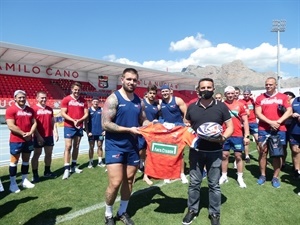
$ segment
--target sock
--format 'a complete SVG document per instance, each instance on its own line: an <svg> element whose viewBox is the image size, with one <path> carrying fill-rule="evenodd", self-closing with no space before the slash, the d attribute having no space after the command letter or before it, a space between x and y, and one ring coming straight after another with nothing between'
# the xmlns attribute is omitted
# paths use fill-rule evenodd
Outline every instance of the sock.
<svg viewBox="0 0 300 225"><path fill-rule="evenodd" d="M140 160L140 168L143 168L144 166L144 161L142 160Z"/></svg>
<svg viewBox="0 0 300 225"><path fill-rule="evenodd" d="M245 158L250 158L249 155L246 155Z"/></svg>
<svg viewBox="0 0 300 225"><path fill-rule="evenodd" d="M107 217L111 218L113 215L113 206L105 204L106 208L105 215L105 217Z"/></svg>
<svg viewBox="0 0 300 225"><path fill-rule="evenodd" d="M118 215L122 215L125 211L126 212L128 204L129 201L127 200L121 200L120 203L120 207L118 211Z"/></svg>
<svg viewBox="0 0 300 225"><path fill-rule="evenodd" d="M238 178L239 180L239 178L243 178L243 173L239 173L239 171L237 174Z"/></svg>
<svg viewBox="0 0 300 225"><path fill-rule="evenodd" d="M222 171L222 176L225 177L227 177L227 172L223 173Z"/></svg>
<svg viewBox="0 0 300 225"><path fill-rule="evenodd" d="M32 170L34 176L38 176L38 170L36 169L34 170Z"/></svg>
<svg viewBox="0 0 300 225"><path fill-rule="evenodd" d="M16 176L10 176L10 183L12 184L16 184Z"/></svg>
<svg viewBox="0 0 300 225"><path fill-rule="evenodd" d="M92 164L93 163L93 159L89 159L89 163Z"/></svg>
<svg viewBox="0 0 300 225"><path fill-rule="evenodd" d="M9 173L11 177L16 176L17 172L17 166L15 164L11 163L10 162L9 169Z"/></svg>
<svg viewBox="0 0 300 225"><path fill-rule="evenodd" d="M98 157L98 163L101 163L102 161L102 157Z"/></svg>
<svg viewBox="0 0 300 225"><path fill-rule="evenodd" d="M29 162L22 162L21 169L21 174L28 174L29 168Z"/></svg>
<svg viewBox="0 0 300 225"><path fill-rule="evenodd" d="M77 161L76 160L72 160L71 168L72 167L76 167L77 163Z"/></svg>
<svg viewBox="0 0 300 225"><path fill-rule="evenodd" d="M65 171L66 170L70 170L70 165L71 164L68 163L64 164Z"/></svg>
<svg viewBox="0 0 300 225"><path fill-rule="evenodd" d="M22 174L22 180L23 182L26 178L27 180L27 174Z"/></svg>
<svg viewBox="0 0 300 225"><path fill-rule="evenodd" d="M46 174L52 172L50 170L50 166L45 166L44 169L44 171Z"/></svg>

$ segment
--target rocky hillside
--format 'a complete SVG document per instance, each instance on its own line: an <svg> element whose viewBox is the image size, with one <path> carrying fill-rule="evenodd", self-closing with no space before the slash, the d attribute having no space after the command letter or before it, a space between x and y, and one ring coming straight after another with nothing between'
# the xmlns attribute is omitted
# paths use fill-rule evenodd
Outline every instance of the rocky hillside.
<svg viewBox="0 0 300 225"><path fill-rule="evenodd" d="M229 85L233 86L237 86L243 89L247 87L251 88L252 90L264 88L264 83L267 77L277 77L277 73L270 71L271 72L260 73L250 69L244 65L241 60L237 60L230 63L222 65L221 67L213 66L208 66L204 67L198 66L190 66L182 70L182 73L186 73L194 75L200 78L207 77L211 77L215 82L216 89L222 89ZM300 85L300 78L290 78L281 80L281 87L286 88L298 86Z"/></svg>

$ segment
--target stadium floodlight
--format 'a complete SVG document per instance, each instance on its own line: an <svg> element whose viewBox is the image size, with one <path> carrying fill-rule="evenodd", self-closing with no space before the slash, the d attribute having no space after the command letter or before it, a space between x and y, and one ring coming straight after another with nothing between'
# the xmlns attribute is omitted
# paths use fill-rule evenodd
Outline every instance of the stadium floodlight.
<svg viewBox="0 0 300 225"><path fill-rule="evenodd" d="M286 20L273 20L272 26L273 25L271 32L277 32L277 74L278 90L279 92L281 87L280 84L281 84L280 79L281 79L280 72L280 32L284 32L285 30L286 24Z"/></svg>

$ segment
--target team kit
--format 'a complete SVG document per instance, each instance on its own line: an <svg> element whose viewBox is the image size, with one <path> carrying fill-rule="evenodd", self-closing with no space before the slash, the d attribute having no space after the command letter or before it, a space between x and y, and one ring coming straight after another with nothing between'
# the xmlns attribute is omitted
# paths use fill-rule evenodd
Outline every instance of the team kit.
<svg viewBox="0 0 300 225"><path fill-rule="evenodd" d="M227 86L222 93L215 93L214 80L210 78L203 78L198 81L196 89L198 97L187 102L173 94L172 89L167 85L162 85L159 90L156 85L149 85L143 99L134 94L140 77L135 68L125 68L120 79L121 87L110 94L101 108L97 96L88 102L80 95L81 85L78 81L71 85L71 94L63 98L61 104L61 115L64 120L64 137L59 137L53 109L47 105L47 92L38 90L36 97L36 105L29 107L26 103L26 91L16 90L14 94L14 104L7 108L5 117L8 129L11 131L9 140L10 152L9 174L10 180L9 192L20 193L19 185L23 188L34 188L40 180L41 175L53 180L58 177L51 169L52 151L59 138L65 141L63 172L61 179L68 180L71 174L83 173L77 163L82 135L87 135L89 143L89 157L88 168L94 167L94 149L96 148L98 160L97 166L105 168L108 180L105 196L105 207L104 224L114 225L119 221L127 225L135 225L134 221L127 212L127 209L137 170L143 171L143 180L149 185L153 185L153 179L160 179L166 184L178 179L187 186L188 193L187 204L187 213L183 215L182 224L189 225L195 220L199 212L201 181L206 178L209 185L209 204L208 208L209 218L212 225L220 225L221 191L220 186L228 182L227 174L230 152L233 151L235 167L237 171L237 183L240 188L247 188L243 175L244 163L250 163L249 146L251 139L255 142L259 157L260 174L256 181L259 186L266 183L266 172L267 158L272 157L273 174L271 185L275 188L280 188L280 169L285 166L286 150L288 143L294 155L299 154L300 132L300 98L291 93L281 93L276 90L277 80L271 76L264 81L266 91L254 99L249 88L241 91L238 87ZM294 177L300 179L300 163L297 157L293 157ZM185 175L184 152L185 148L189 148L189 176ZM17 185L17 166L20 158L22 159L21 170L22 182ZM43 173L39 172L39 158L44 150L45 156ZM121 202L118 210L114 215L113 206L119 193ZM32 180L28 178L30 164L32 172ZM5 190L0 182L0 192ZM161 99L156 98L160 91Z"/></svg>

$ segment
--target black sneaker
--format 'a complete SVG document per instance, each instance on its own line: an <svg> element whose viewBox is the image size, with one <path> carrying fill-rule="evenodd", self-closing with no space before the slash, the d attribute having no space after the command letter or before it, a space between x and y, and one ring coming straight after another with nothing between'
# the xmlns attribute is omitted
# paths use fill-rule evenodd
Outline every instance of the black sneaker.
<svg viewBox="0 0 300 225"><path fill-rule="evenodd" d="M36 183L40 182L40 180L39 175L33 175L32 179L32 183Z"/></svg>
<svg viewBox="0 0 300 225"><path fill-rule="evenodd" d="M54 173L52 173L51 171L47 173L45 171L44 173L44 177L48 178L52 178L53 179L57 177L58 176Z"/></svg>
<svg viewBox="0 0 300 225"><path fill-rule="evenodd" d="M300 180L300 173L299 175L298 170L295 170L294 173L294 177L293 175L294 179L298 180L299 178Z"/></svg>
<svg viewBox="0 0 300 225"><path fill-rule="evenodd" d="M245 163L248 164L250 163L250 158L248 157L246 158L245 159Z"/></svg>
<svg viewBox="0 0 300 225"><path fill-rule="evenodd" d="M196 217L197 214L193 211L191 210L189 210L183 219L182 224L187 225L191 224Z"/></svg>
<svg viewBox="0 0 300 225"><path fill-rule="evenodd" d="M115 222L113 217L105 217L105 225L115 225Z"/></svg>
<svg viewBox="0 0 300 225"><path fill-rule="evenodd" d="M120 220L121 221L126 225L134 225L134 223L126 212L125 211L122 215L118 215L118 214L117 212L116 219L116 220Z"/></svg>
<svg viewBox="0 0 300 225"><path fill-rule="evenodd" d="M211 225L220 225L220 216L218 215L213 214L209 215L209 218L211 222Z"/></svg>

